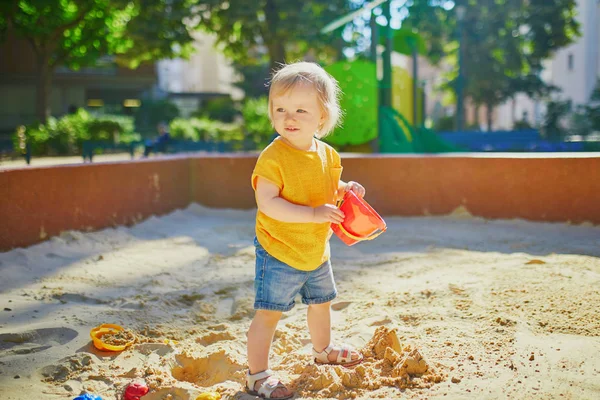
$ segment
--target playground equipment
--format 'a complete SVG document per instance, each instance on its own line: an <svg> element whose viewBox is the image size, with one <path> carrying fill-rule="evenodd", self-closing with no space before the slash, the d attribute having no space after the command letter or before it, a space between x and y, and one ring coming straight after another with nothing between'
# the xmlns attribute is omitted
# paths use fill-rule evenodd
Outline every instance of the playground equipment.
<svg viewBox="0 0 600 400"><path fill-rule="evenodd" d="M322 29L322 33L330 32L343 26L366 11L371 11L371 61L342 62L324 68L337 79L344 94L341 100L342 106L345 111L344 126L327 140L335 145L357 145L371 142L373 151L385 153L433 153L460 150L440 138L434 132L423 127L419 117L419 110L424 111L419 105L418 70L418 54L424 54L426 49L424 41L418 34L407 29L392 30L390 26L390 5L388 0L375 0L362 8L332 22ZM414 73L412 78L404 69L391 67L391 50L404 54L411 55ZM385 49L382 54L383 74L380 82L377 77L377 46L380 37ZM384 3L383 13L387 21L387 26L381 26L376 23L374 9ZM409 115L410 122L404 115Z"/></svg>

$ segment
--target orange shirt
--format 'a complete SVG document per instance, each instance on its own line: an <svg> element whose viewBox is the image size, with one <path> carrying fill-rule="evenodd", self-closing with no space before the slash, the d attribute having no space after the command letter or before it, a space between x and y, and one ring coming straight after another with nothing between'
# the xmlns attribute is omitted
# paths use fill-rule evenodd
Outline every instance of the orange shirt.
<svg viewBox="0 0 600 400"><path fill-rule="evenodd" d="M252 175L252 185L255 191L258 175L274 184L280 189L280 197L294 204L315 207L327 204L335 204L335 197L342 171L340 155L329 145L316 139L317 151L304 151L294 148L278 137L260 154ZM312 271L329 259L330 255L329 240L332 233L329 223L297 223L283 222L269 217L259 210L256 219L256 234L259 242L271 256L299 270Z"/></svg>

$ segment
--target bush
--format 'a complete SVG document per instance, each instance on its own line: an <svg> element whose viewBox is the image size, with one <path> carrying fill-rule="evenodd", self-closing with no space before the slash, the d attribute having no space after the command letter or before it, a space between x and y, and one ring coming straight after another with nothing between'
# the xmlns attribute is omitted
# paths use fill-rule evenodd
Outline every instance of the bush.
<svg viewBox="0 0 600 400"><path fill-rule="evenodd" d="M523 119L519 121L514 122L513 130L526 130L533 129L533 128L529 122L525 119Z"/></svg>
<svg viewBox="0 0 600 400"><path fill-rule="evenodd" d="M142 99L141 106L134 112L135 130L145 137L153 137L157 135L157 124L164 121L168 123L179 116L179 110L176 105L168 100L162 100Z"/></svg>
<svg viewBox="0 0 600 400"><path fill-rule="evenodd" d="M241 141L243 138L241 127L238 123L225 123L220 121L212 120L205 118L193 118L189 119L176 119L171 122L170 127L170 134L173 139L198 141L229 142Z"/></svg>
<svg viewBox="0 0 600 400"><path fill-rule="evenodd" d="M133 140L139 140L139 135L134 134L134 122L133 117L118 115L103 115L90 119L87 125L87 131L89 136L89 140L107 140L113 142L129 142Z"/></svg>
<svg viewBox="0 0 600 400"><path fill-rule="evenodd" d="M245 140L249 141L254 145L253 147L260 149L266 147L270 141L274 131L268 116L268 101L266 96L254 99L247 99L242 106L242 114L244 121Z"/></svg>
<svg viewBox="0 0 600 400"><path fill-rule="evenodd" d="M588 135L592 132L592 124L587 115L584 106L578 106L573 113L569 116L569 134L574 135L580 136L584 137Z"/></svg>
<svg viewBox="0 0 600 400"><path fill-rule="evenodd" d="M440 132L450 131L454 131L455 129L455 117L453 116L444 116L436 120L434 126L434 130Z"/></svg>
<svg viewBox="0 0 600 400"><path fill-rule="evenodd" d="M562 122L563 118L571 111L571 100L561 101L557 100L555 101L551 101L547 103L547 110L541 128L542 133L545 138L551 140L562 140L567 133L567 130L563 127Z"/></svg>
<svg viewBox="0 0 600 400"><path fill-rule="evenodd" d="M91 118L87 111L80 109L76 113L67 115L59 119L50 117L45 125L37 123L26 126L24 130L17 128L16 132L12 135L14 147L17 151L21 151L23 144L23 134L25 143L29 146L32 155L38 156L43 155L65 155L76 154L81 147L81 143L86 137L87 130L86 129L88 123Z"/></svg>
<svg viewBox="0 0 600 400"><path fill-rule="evenodd" d="M198 113L199 118L204 118L226 122L233 122L236 115L239 115L239 111L236 109L235 104L231 97L227 96L228 97L220 97L207 100Z"/></svg>
<svg viewBox="0 0 600 400"><path fill-rule="evenodd" d="M590 97L589 103L584 106L584 112L587 120L590 126L590 131L600 132L600 79L598 79L596 86Z"/></svg>
<svg viewBox="0 0 600 400"><path fill-rule="evenodd" d="M53 117L49 118L46 125L36 124L18 128L12 136L14 146L17 152L24 153L24 145L28 145L33 156L52 155L69 155L80 154L83 141L88 140L108 140L114 142L128 142L139 140L139 136L133 132L133 118L124 116L104 116L96 118L83 109L79 109L76 113L63 116L60 120Z"/></svg>

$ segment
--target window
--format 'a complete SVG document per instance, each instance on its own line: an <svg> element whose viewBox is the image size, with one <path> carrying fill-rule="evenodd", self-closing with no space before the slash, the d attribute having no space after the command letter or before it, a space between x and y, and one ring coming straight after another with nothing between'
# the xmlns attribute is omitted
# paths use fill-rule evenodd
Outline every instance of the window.
<svg viewBox="0 0 600 400"><path fill-rule="evenodd" d="M574 59L573 54L569 54L568 57L568 69L569 71L573 71L574 63Z"/></svg>

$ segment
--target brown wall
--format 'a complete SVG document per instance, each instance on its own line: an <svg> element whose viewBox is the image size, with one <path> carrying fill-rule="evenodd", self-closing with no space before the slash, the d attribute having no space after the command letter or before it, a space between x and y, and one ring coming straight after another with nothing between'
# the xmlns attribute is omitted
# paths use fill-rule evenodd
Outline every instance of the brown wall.
<svg viewBox="0 0 600 400"><path fill-rule="evenodd" d="M93 230L111 226L134 223L153 214L160 215L195 202L209 207L248 209L255 207L254 195L250 185L250 177L257 155L203 155L191 157L176 157L131 162L21 169L0 171L0 251L33 244L66 230ZM518 158L479 156L360 156L344 155L343 160L344 170L343 179L361 182L367 189L366 199L383 215L398 215L409 216L446 214L463 205L474 215L489 218L520 218L538 221L569 221L576 223L587 221L600 225L600 157L578 157L562 156L550 158L528 157Z"/></svg>
<svg viewBox="0 0 600 400"><path fill-rule="evenodd" d="M0 171L0 251L33 244L66 230L95 230L116 225L129 225L155 214L163 214L175 209L188 206L190 197L190 175L189 160L183 158L164 161L150 161L37 168Z"/></svg>
<svg viewBox="0 0 600 400"><path fill-rule="evenodd" d="M250 181L251 174L257 159L256 155L231 154L218 156L198 156L191 158L192 176L195 183L192 188L192 194L191 201L208 207L221 208L250 209L256 207L254 196Z"/></svg>
<svg viewBox="0 0 600 400"><path fill-rule="evenodd" d="M600 157L574 158L565 157L547 158L530 157L526 158L450 156L419 156L421 157L349 158L343 159L344 171L343 179L360 181L367 189L367 200L383 215L424 215L448 214L460 206L466 207L471 214L488 218L520 218L537 221L570 221L576 223L587 221L600 225Z"/></svg>

